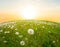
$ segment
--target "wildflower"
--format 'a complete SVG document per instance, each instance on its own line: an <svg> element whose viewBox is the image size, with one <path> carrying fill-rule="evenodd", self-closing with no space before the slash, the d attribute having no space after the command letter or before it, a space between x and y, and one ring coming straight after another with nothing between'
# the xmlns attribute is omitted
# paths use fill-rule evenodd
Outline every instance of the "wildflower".
<svg viewBox="0 0 60 47"><path fill-rule="evenodd" d="M19 32L14 33L17 35L19 35Z"/></svg>
<svg viewBox="0 0 60 47"><path fill-rule="evenodd" d="M33 35L34 34L34 30L32 29L28 29L28 33Z"/></svg>
<svg viewBox="0 0 60 47"><path fill-rule="evenodd" d="M52 42L55 43L55 41Z"/></svg>
<svg viewBox="0 0 60 47"><path fill-rule="evenodd" d="M2 42L7 43L7 41L5 40Z"/></svg>
<svg viewBox="0 0 60 47"><path fill-rule="evenodd" d="M24 46L22 45L25 45L25 41L21 41L20 44L20 45Z"/></svg>

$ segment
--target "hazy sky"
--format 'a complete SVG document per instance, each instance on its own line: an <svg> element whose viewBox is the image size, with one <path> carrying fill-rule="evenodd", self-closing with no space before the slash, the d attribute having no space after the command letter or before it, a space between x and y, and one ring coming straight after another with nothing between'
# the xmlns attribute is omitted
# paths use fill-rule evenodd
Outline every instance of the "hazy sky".
<svg viewBox="0 0 60 47"><path fill-rule="evenodd" d="M28 5L34 5L32 6L36 7L37 11L39 11L39 13L37 14L42 15L50 15L52 16L47 16L53 19L52 17L54 16L55 20L57 16L58 21L59 20L60 20L60 0L0 0L0 12L11 12L15 13L13 12L17 13L15 12L19 13L21 9ZM59 18L59 19L58 19L58 18Z"/></svg>
<svg viewBox="0 0 60 47"><path fill-rule="evenodd" d="M43 11L43 9L47 11L47 10L50 11L60 11L60 0L0 0L0 10L2 11L6 10L4 11L8 11L13 10L13 11L17 9L25 6L26 5L30 5L28 4L35 5L37 8L38 6L40 10L41 8Z"/></svg>

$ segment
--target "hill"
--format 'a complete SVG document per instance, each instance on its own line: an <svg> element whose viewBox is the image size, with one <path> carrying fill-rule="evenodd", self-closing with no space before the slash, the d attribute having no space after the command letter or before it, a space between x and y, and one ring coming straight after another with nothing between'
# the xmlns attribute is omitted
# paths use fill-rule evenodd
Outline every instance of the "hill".
<svg viewBox="0 0 60 47"><path fill-rule="evenodd" d="M60 47L60 23L53 22L45 21L35 21L29 20L31 21L27 20L25 21L14 21L8 22L0 23L0 47Z"/></svg>

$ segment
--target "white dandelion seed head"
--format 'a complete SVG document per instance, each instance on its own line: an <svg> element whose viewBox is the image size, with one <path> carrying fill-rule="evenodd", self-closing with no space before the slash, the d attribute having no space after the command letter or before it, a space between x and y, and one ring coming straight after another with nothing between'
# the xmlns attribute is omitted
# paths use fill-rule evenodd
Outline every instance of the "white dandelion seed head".
<svg viewBox="0 0 60 47"><path fill-rule="evenodd" d="M5 40L2 42L7 43L7 41Z"/></svg>
<svg viewBox="0 0 60 47"><path fill-rule="evenodd" d="M19 35L19 32L15 32L16 35Z"/></svg>
<svg viewBox="0 0 60 47"><path fill-rule="evenodd" d="M25 45L25 41L21 41L20 44L20 45L24 46L22 45Z"/></svg>
<svg viewBox="0 0 60 47"><path fill-rule="evenodd" d="M28 29L28 33L33 35L34 34L34 30L32 29Z"/></svg>
<svg viewBox="0 0 60 47"><path fill-rule="evenodd" d="M55 41L52 42L55 43Z"/></svg>

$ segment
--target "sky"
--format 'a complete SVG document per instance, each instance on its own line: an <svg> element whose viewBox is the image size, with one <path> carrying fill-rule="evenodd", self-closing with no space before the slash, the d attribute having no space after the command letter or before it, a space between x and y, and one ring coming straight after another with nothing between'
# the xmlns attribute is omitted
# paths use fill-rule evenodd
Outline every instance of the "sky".
<svg viewBox="0 0 60 47"><path fill-rule="evenodd" d="M4 13L10 13L10 14L14 14L14 15L17 14L17 15L20 14L21 15L21 10L22 10L22 8L24 8L25 6L30 5L34 6L38 12L37 18L35 18L39 20L39 19L42 19L42 20L49 20L49 21L51 20L51 21L57 21L57 22L60 22L60 0L0 0L0 17L1 19L4 18L4 16L2 17L2 14L4 14ZM1 13L2 13L2 14ZM6 17L7 17L7 16ZM21 17L21 16L20 16ZM2 17L2 18L1 17ZM51 19L52 19L52 20Z"/></svg>

